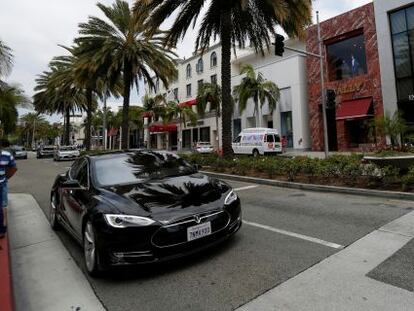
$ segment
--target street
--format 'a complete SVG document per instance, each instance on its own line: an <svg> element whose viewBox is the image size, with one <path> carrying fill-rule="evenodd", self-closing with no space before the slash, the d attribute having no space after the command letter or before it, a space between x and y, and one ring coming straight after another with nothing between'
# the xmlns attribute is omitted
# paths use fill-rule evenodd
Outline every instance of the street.
<svg viewBox="0 0 414 311"><path fill-rule="evenodd" d="M389 222L412 211L413 204L409 202L345 195L302 191L229 181L241 198L244 223L241 230L230 240L216 247L195 255L168 263L130 268L116 269L104 278L87 278L96 294L107 310L207 310L233 310L293 277ZM55 162L51 159L34 159L32 155L29 159L17 162L19 170L16 176L10 183L10 193L31 193L47 216L48 214L50 188L56 175L67 170L72 162ZM83 253L81 247L64 231L59 231L58 235L80 268L84 271ZM381 273L375 277L381 280Z"/></svg>

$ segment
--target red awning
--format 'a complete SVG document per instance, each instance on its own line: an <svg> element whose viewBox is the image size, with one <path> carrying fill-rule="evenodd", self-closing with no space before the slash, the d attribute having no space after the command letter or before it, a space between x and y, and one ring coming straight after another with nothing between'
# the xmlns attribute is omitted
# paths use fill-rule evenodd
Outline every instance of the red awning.
<svg viewBox="0 0 414 311"><path fill-rule="evenodd" d="M372 109L372 104L373 100L371 96L370 98L365 98L346 101L342 102L336 112L336 120L345 120L363 118L373 116Z"/></svg>
<svg viewBox="0 0 414 311"><path fill-rule="evenodd" d="M152 116L152 112L151 111L147 111L143 113L143 117L145 118L146 117L151 117Z"/></svg>
<svg viewBox="0 0 414 311"><path fill-rule="evenodd" d="M192 99L181 103L179 103L179 106L184 107L182 106L186 106L190 107L196 105L197 102L196 99Z"/></svg>
<svg viewBox="0 0 414 311"><path fill-rule="evenodd" d="M153 124L149 125L149 129L151 133L164 132L176 132L177 130L177 124L171 123L169 124Z"/></svg>

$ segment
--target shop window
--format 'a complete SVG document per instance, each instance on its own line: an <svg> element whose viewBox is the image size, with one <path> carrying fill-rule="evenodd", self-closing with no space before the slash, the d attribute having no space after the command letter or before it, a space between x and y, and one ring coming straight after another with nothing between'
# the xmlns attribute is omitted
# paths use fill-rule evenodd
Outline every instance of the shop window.
<svg viewBox="0 0 414 311"><path fill-rule="evenodd" d="M204 128L200 128L200 141L203 142L210 142L210 127L202 127Z"/></svg>
<svg viewBox="0 0 414 311"><path fill-rule="evenodd" d="M191 130L189 129L187 130L183 130L182 133L182 147L185 148L191 148Z"/></svg>
<svg viewBox="0 0 414 311"><path fill-rule="evenodd" d="M361 34L344 40L327 45L328 63L329 79L333 81L346 79L362 75L367 73L367 69L364 36Z"/></svg>

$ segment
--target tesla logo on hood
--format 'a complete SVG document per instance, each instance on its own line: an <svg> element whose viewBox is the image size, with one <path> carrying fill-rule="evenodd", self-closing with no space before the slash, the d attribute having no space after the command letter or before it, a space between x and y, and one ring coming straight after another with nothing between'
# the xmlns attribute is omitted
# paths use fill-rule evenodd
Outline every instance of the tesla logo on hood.
<svg viewBox="0 0 414 311"><path fill-rule="evenodd" d="M201 220L200 216L196 215L195 214L194 219L197 224L200 224Z"/></svg>

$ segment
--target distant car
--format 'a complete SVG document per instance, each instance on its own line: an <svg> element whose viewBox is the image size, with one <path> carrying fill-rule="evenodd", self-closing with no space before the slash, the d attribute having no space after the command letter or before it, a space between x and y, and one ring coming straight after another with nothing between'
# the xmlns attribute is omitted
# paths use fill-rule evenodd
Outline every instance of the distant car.
<svg viewBox="0 0 414 311"><path fill-rule="evenodd" d="M66 160L69 159L69 160L78 158L80 155L80 151L74 146L60 146L59 148L55 149L54 156L54 161Z"/></svg>
<svg viewBox="0 0 414 311"><path fill-rule="evenodd" d="M155 263L191 254L226 240L238 231L242 225L240 200L229 184L198 172L196 168L173 153L141 150L80 157L65 174L58 175L51 190L50 221L53 230L63 226L84 248L84 255L87 272L92 275L97 274L113 266L151 263Z"/></svg>
<svg viewBox="0 0 414 311"><path fill-rule="evenodd" d="M55 150L54 146L42 146L44 147L39 147L39 149L37 151L37 158L49 157L53 157L54 155L54 150Z"/></svg>
<svg viewBox="0 0 414 311"><path fill-rule="evenodd" d="M212 145L208 142L198 142L196 145L196 149L195 147L196 152L204 154L213 153L214 150Z"/></svg>
<svg viewBox="0 0 414 311"><path fill-rule="evenodd" d="M23 146L19 146L15 145L10 148L16 160L17 159L27 159L28 157L27 151L26 150Z"/></svg>

